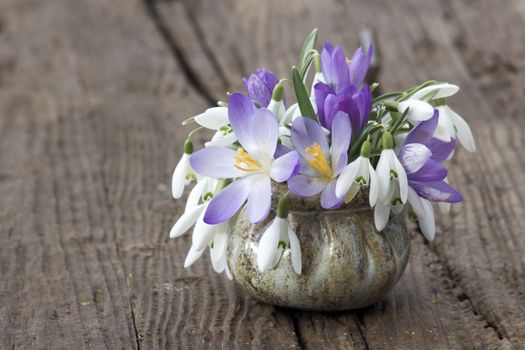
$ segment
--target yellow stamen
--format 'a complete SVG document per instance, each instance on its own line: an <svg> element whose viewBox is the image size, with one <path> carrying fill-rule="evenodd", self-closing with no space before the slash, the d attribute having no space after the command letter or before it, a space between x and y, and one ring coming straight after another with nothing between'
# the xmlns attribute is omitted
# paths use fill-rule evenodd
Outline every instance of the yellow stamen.
<svg viewBox="0 0 525 350"><path fill-rule="evenodd" d="M237 150L238 153L235 157L235 161L234 166L238 169L247 172L252 172L257 171L261 169L261 165L254 159L241 147L240 146Z"/></svg>
<svg viewBox="0 0 525 350"><path fill-rule="evenodd" d="M333 173L329 163L322 151L318 143L314 143L311 147L308 147L304 150L315 159L306 159L309 164L318 171L320 172L324 179L328 181L333 179Z"/></svg>
<svg viewBox="0 0 525 350"><path fill-rule="evenodd" d="M351 63L351 59L347 57L346 56L346 60L347 64L350 64Z"/></svg>

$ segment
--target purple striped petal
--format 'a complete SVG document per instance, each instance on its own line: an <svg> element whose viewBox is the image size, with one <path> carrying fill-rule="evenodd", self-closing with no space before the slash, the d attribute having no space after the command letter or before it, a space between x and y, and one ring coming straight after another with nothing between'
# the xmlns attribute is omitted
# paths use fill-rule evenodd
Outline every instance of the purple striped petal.
<svg viewBox="0 0 525 350"><path fill-rule="evenodd" d="M432 154L430 150L423 144L418 144L413 143L409 144L405 144L400 150L398 154L398 158L406 171L407 175L409 175L416 172L424 166L427 161L431 158Z"/></svg>
<svg viewBox="0 0 525 350"><path fill-rule="evenodd" d="M322 191L326 184L321 178L315 177L303 174L299 174L290 178L287 183L292 193L298 196L307 197L315 195Z"/></svg>
<svg viewBox="0 0 525 350"><path fill-rule="evenodd" d="M258 223L265 219L271 207L271 179L265 175L254 175L248 177L250 181L250 192L248 197L247 210L247 217L250 222L254 224Z"/></svg>
<svg viewBox="0 0 525 350"><path fill-rule="evenodd" d="M444 181L432 182L424 182L411 181L410 185L417 193L420 197L425 198L431 201L440 202L447 202L452 203L459 202L463 200L463 198L460 193Z"/></svg>
<svg viewBox="0 0 525 350"><path fill-rule="evenodd" d="M244 138L244 142L239 138L241 144L247 152L254 156L259 162L266 163L271 161L275 152L279 133L278 129L279 127L276 117L267 108L260 108L254 112L251 118L248 118L247 125L246 134Z"/></svg>
<svg viewBox="0 0 525 350"><path fill-rule="evenodd" d="M337 180L332 180L334 181L329 182L324 188L321 194L321 207L325 209L331 209L338 208L343 202L343 197L340 198L336 196L335 191Z"/></svg>
<svg viewBox="0 0 525 350"><path fill-rule="evenodd" d="M228 113L229 121L236 136L241 144L247 144L251 142L251 133L249 129L250 124L248 122L256 111L255 105L253 103L249 98L240 93L233 93L230 97L228 107Z"/></svg>
<svg viewBox="0 0 525 350"><path fill-rule="evenodd" d="M279 80L276 75L272 72L268 70L259 69L253 74L248 77L243 78L244 85L251 99L258 102L262 107L267 107L271 99L274 87L278 84Z"/></svg>
<svg viewBox="0 0 525 350"><path fill-rule="evenodd" d="M418 143L426 145L427 147L438 124L439 116L439 112L435 109L433 117L425 121L419 122L407 135L404 141L404 144L414 143Z"/></svg>
<svg viewBox="0 0 525 350"><path fill-rule="evenodd" d="M432 138L428 144L427 147L431 150L432 154L432 159L438 162L442 162L448 159L449 155L454 151L456 144L456 139L452 138L451 141L447 142L442 141L435 138Z"/></svg>
<svg viewBox="0 0 525 350"><path fill-rule="evenodd" d="M440 181L444 179L448 174L448 170L439 163L431 159L429 159L419 170L413 173L407 175L408 180L411 181L427 182Z"/></svg>
<svg viewBox="0 0 525 350"><path fill-rule="evenodd" d="M216 195L212 199L209 203L203 219L205 223L212 225L220 223L230 219L241 207L245 202L250 194L251 186L250 176L234 181Z"/></svg>
<svg viewBox="0 0 525 350"><path fill-rule="evenodd" d="M327 127L326 122L324 109L325 107L325 101L328 95L335 95L335 91L331 87L326 84L322 83L317 83L314 87L315 97L317 108L317 112L320 124L325 127Z"/></svg>
<svg viewBox="0 0 525 350"><path fill-rule="evenodd" d="M238 153L233 150L222 147L207 147L193 153L190 158L191 167L199 174L216 178L233 178L245 175L246 173L234 167L235 157Z"/></svg>
<svg viewBox="0 0 525 350"><path fill-rule="evenodd" d="M352 133L352 129L349 118L347 114L343 112L338 112L334 118L333 124L332 139L332 144L330 149L331 155L331 160L333 169L337 174L337 168L342 169L346 164L347 156L344 160L344 163L341 168L340 160L343 158L341 156L347 154L351 139Z"/></svg>
<svg viewBox="0 0 525 350"><path fill-rule="evenodd" d="M349 80L348 67L346 61L346 56L343 50L339 45L333 48L332 44L327 42L321 54L321 66L323 74L327 82L332 83L336 91L340 90L349 84Z"/></svg>

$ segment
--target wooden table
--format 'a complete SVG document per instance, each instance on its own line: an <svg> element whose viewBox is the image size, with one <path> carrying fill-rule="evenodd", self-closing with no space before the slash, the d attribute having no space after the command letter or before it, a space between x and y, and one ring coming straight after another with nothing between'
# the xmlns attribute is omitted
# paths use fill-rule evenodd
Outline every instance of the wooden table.
<svg viewBox="0 0 525 350"><path fill-rule="evenodd" d="M525 137L525 7L523 1L419 0L386 1L256 1L20 0L0 0L0 349L238 348L375 349L472 349L519 348L525 346ZM452 102L458 112L467 118L477 139L478 153L457 152L449 178L465 195L465 202L454 207L450 216L440 218L440 234L430 245L414 232L410 262L400 282L384 300L361 311L331 314L295 311L272 307L245 295L223 276L213 273L207 256L186 270L181 267L191 239L168 240L168 232L185 204L170 199L169 182L188 128L180 127L180 122L210 106L228 91L242 90L241 77L262 66L287 77L306 34L318 25L321 39L342 43L349 53L358 45L358 30L367 23L376 30L383 66L380 79L385 90L402 89L431 78L457 83L464 89Z"/></svg>

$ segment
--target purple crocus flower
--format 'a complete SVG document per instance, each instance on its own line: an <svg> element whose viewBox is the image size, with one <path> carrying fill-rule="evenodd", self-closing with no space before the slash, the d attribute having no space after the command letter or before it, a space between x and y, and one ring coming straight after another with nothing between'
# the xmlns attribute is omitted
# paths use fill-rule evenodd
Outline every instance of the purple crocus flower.
<svg viewBox="0 0 525 350"><path fill-rule="evenodd" d="M331 145L329 146L328 139L320 125L311 119L304 117L299 117L294 120L291 133L292 143L300 156L301 168L300 173L290 178L288 184L291 192L299 196L311 196L321 193L321 206L326 209L338 208L343 203L343 197L337 197L335 193L337 178L347 163L347 153L350 142L351 126L348 116L343 112L339 112L333 119L333 130L331 134Z"/></svg>
<svg viewBox="0 0 525 350"><path fill-rule="evenodd" d="M335 115L341 111L348 115L354 133L359 133L367 123L372 109L372 96L369 87L365 84L362 88L358 88L357 85L350 84L338 92L328 85L323 83L317 83L314 88L319 120L322 126L332 130L332 126Z"/></svg>
<svg viewBox="0 0 525 350"><path fill-rule="evenodd" d="M407 135L398 153L398 158L405 169L407 174L408 185L421 197L436 202L447 202L452 203L462 201L462 196L447 183L444 181L448 173L447 169L441 164L447 159L454 149L456 144L456 140L452 139L448 142L440 141L432 136L438 124L439 112L435 110L433 117L429 120L418 123Z"/></svg>
<svg viewBox="0 0 525 350"><path fill-rule="evenodd" d="M278 77L271 71L262 69L258 69L255 73L252 74L248 77L243 78L245 89L247 90L249 97L253 100L257 102L263 107L267 107L270 102L274 88L279 82Z"/></svg>
<svg viewBox="0 0 525 350"><path fill-rule="evenodd" d="M335 47L330 42L326 42L321 55L321 69L326 82L330 84L337 93L349 85L360 85L366 76L373 53L373 47L370 43L367 54L364 54L362 49L358 47L349 63L344 52L344 51L339 45Z"/></svg>
<svg viewBox="0 0 525 350"><path fill-rule="evenodd" d="M276 117L266 108L257 109L250 99L239 93L235 93L230 97L228 108L229 121L241 146L236 151L226 147L208 147L193 153L190 159L191 166L199 174L216 178L228 179L235 178L235 180L212 198L207 207L203 220L208 224L218 224L231 218L247 200L247 217L251 223L258 223L266 217L270 209L271 203L271 180L278 182L284 182L291 176L298 162L298 154L294 151L288 152L275 159L275 155L278 138L278 125Z"/></svg>

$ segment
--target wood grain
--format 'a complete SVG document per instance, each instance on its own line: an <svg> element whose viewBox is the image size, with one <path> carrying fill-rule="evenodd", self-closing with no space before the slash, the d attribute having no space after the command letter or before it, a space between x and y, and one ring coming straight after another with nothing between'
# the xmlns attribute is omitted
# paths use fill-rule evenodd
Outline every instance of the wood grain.
<svg viewBox="0 0 525 350"><path fill-rule="evenodd" d="M241 1L136 1L4 0L0 2L0 280L0 348L44 349L113 348L400 349L520 348L525 344L524 207L525 159L520 151L523 147L525 75L525 7L518 1L507 1L505 7L490 1L323 1ZM207 256L186 270L181 267L190 244L189 237L168 241L169 228L181 212L184 202L171 200L168 183L187 131L178 123L225 97L225 91L242 90L242 76L258 68L269 68L286 77L307 32L319 25L323 39L342 43L348 52L358 44L357 32L365 24L374 25L382 55L382 82L384 90L399 89L432 78L455 82L464 88L452 106L468 119L479 145L476 155L459 151L449 178L465 195L465 202L454 208L451 216L440 218L441 234L429 245L414 231L410 264L398 285L382 302L355 312L328 314L282 309L260 303L237 290L234 284L213 272Z"/></svg>

